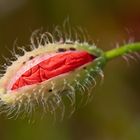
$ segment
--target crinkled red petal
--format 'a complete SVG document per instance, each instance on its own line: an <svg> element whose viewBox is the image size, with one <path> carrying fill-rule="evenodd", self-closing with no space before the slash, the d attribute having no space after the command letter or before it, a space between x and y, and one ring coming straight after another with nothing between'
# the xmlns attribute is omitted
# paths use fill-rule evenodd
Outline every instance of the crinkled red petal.
<svg viewBox="0 0 140 140"><path fill-rule="evenodd" d="M59 75L62 74L69 72L81 66L94 60L96 57L92 55L85 51L74 51L76 52L59 53L54 56L43 61L32 67L24 73L22 74L20 78L16 80L16 81L13 85L11 90L14 90L24 86L29 85L40 83L44 81Z"/></svg>

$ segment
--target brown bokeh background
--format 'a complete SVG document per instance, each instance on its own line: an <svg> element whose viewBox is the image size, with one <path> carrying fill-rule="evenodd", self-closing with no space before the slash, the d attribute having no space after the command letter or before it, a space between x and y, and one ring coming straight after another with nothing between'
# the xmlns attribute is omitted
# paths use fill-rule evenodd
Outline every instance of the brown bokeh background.
<svg viewBox="0 0 140 140"><path fill-rule="evenodd" d="M94 96L93 101L86 106L78 110L70 119L52 126L48 121L44 120L40 121L37 123L33 124L20 120L6 120L1 117L0 122L0 140L74 140L140 140L140 60L136 62L129 60L130 66L121 57L108 63L104 70L105 74L105 79L103 84L96 87L93 92ZM64 0L0 0L0 54L6 56L9 54L6 48L12 49L14 41L17 40L18 46L23 46L29 44L29 39L32 32L33 31L42 27L46 30L58 24L61 25L68 16L72 25L79 25L86 28L92 38L98 46L104 50L108 50L112 48L115 48L117 43L122 44L132 39L135 41L140 41L140 0L135 0L131 1L127 0L70 0ZM1 63L3 63L3 59L1 59Z"/></svg>

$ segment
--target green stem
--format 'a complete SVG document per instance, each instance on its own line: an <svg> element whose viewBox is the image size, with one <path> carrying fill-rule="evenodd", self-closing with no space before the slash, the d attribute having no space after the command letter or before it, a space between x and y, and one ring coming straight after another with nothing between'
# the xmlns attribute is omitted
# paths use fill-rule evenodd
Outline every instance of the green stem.
<svg viewBox="0 0 140 140"><path fill-rule="evenodd" d="M107 61L109 60L113 60L112 59L117 57L120 56L130 53L140 51L140 43L131 43L133 44L128 44L121 46L118 48L116 48L112 50L105 52L104 55Z"/></svg>

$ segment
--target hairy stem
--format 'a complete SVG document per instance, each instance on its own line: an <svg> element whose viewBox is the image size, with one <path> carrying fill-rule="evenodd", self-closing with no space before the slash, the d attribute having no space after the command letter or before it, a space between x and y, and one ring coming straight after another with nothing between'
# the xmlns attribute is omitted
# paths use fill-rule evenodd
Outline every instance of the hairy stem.
<svg viewBox="0 0 140 140"><path fill-rule="evenodd" d="M118 48L116 48L112 50L108 51L104 53L104 56L108 62L108 60L113 60L111 59L115 58L119 56L122 56L129 53L140 51L140 43L131 43L133 44L128 44L121 46Z"/></svg>

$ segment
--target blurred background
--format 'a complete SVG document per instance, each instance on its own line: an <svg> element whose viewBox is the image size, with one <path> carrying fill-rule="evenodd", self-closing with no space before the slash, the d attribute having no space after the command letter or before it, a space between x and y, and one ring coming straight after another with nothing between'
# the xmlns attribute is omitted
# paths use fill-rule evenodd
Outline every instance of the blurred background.
<svg viewBox="0 0 140 140"><path fill-rule="evenodd" d="M86 106L81 108L69 119L55 125L53 125L46 120L39 121L38 123L30 124L21 120L7 120L1 117L0 120L0 140L140 140L140 62L129 61L130 65L127 64L121 57L108 63L104 70L105 74L104 83L96 87L93 91L94 97L91 103ZM140 0L134 0L132 1L126 0L68 0L70 1L63 0L0 0L0 49L1 55L8 55L6 48L12 49L15 40L17 40L18 45L21 46L28 45L30 36L33 31L42 27L45 29L51 28L55 25L61 25L66 18L69 17L71 24L81 26L86 29L91 37L95 42L98 47L104 50L108 50L112 48L115 48L117 43L122 44L131 40L140 41Z"/></svg>

